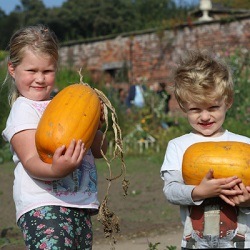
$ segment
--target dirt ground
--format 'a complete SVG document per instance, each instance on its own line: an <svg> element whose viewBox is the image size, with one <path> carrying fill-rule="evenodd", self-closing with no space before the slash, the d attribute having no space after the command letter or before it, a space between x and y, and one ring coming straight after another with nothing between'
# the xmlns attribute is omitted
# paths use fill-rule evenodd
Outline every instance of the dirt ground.
<svg viewBox="0 0 250 250"><path fill-rule="evenodd" d="M112 239L105 237L101 223L97 219L95 215L92 220L93 224L94 240L93 250L106 250L114 248L118 250L144 250L149 249L149 244L154 244L159 243L155 249L163 250L170 246L174 246L180 250L181 228L179 214L179 208L168 203L165 198L162 191L163 186L163 182L160 177L159 173L161 158L139 157L127 158L127 178L130 182L128 196L124 197L120 178L112 183L109 192L108 206L119 218L120 232L114 235L117 244L112 245ZM0 173L0 197L1 201L0 208L0 226L1 234L0 249L11 250L24 250L21 234L15 225L15 212L12 197L13 173L13 167L3 164ZM108 183L107 179L108 171L104 162L97 162L99 176L98 184L100 202L105 196ZM116 174L114 170L114 176L119 172L119 166Z"/></svg>

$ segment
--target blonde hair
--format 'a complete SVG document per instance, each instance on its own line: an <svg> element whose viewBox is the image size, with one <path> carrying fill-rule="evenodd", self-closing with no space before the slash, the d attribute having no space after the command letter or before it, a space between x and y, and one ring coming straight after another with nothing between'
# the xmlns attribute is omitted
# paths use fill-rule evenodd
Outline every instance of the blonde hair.
<svg viewBox="0 0 250 250"><path fill-rule="evenodd" d="M58 42L57 38L54 32L47 27L43 25L37 25L35 26L30 26L22 28L14 33L11 38L9 44L9 61L15 68L22 62L26 49L29 49L36 53L49 55L57 66L59 55L58 48L59 50ZM11 77L9 73L8 73L4 82L5 83L10 76L11 80L11 83L9 95L9 102L11 106L19 95L18 91L15 84L15 80Z"/></svg>
<svg viewBox="0 0 250 250"><path fill-rule="evenodd" d="M186 55L180 59L180 62L177 66L175 70L173 75L174 89L174 93L180 107L185 111L184 104L191 101L197 103L201 104L208 103L212 103L216 99L220 98L225 101L226 105L229 106L232 104L233 100L234 90L234 86L231 71L227 64L222 60L213 56L209 51L198 51L188 51Z"/></svg>

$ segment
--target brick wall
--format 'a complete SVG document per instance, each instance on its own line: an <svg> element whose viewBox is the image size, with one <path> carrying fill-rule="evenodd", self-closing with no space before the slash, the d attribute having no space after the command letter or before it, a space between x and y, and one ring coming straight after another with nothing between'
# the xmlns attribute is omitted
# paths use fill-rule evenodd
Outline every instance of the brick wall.
<svg viewBox="0 0 250 250"><path fill-rule="evenodd" d="M202 23L199 22L186 24L162 31L158 30L145 31L144 33L133 33L122 35L108 39L93 41L86 41L64 44L60 48L61 64L70 64L79 69L81 67L86 68L91 71L93 76L96 81L107 72L114 71L121 68L126 64L129 69L129 78L131 82L134 77L142 76L148 79L148 84L157 81L165 82L167 85L171 84L171 69L180 55L185 51L189 49L211 49L217 54L223 56L232 53L238 49L250 51L250 15L247 16L234 18L234 20L224 20ZM175 109L177 105L173 97L170 105L170 109Z"/></svg>

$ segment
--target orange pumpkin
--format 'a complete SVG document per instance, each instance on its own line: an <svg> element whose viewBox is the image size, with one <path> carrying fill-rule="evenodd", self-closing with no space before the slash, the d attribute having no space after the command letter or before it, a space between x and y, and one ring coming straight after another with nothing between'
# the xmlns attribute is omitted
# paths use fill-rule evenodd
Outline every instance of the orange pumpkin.
<svg viewBox="0 0 250 250"><path fill-rule="evenodd" d="M245 185L250 185L250 144L240 142L226 141L221 142L202 142L191 145L186 151L183 156L182 171L184 182L189 185L198 185L210 169L214 169L214 178L221 178L234 176L238 176L242 180Z"/></svg>
<svg viewBox="0 0 250 250"><path fill-rule="evenodd" d="M101 111L100 100L94 89L92 89L89 85L80 83L71 85L65 88L54 97L48 105L43 114L37 128L35 138L37 150L40 157L45 163L51 163L53 155L56 149L64 144L67 148L72 140L72 139L81 140L84 142L86 148L89 149L93 141L100 122L100 113Z"/></svg>

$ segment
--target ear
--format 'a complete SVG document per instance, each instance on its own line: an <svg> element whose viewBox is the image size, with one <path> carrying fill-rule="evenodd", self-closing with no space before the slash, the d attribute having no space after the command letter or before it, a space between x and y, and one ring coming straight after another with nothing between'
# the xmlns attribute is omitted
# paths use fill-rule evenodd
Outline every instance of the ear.
<svg viewBox="0 0 250 250"><path fill-rule="evenodd" d="M8 71L10 75L14 78L15 78L15 68L12 63L13 62L8 62Z"/></svg>
<svg viewBox="0 0 250 250"><path fill-rule="evenodd" d="M227 104L227 109L230 109L233 103L233 100L232 100L228 103Z"/></svg>

